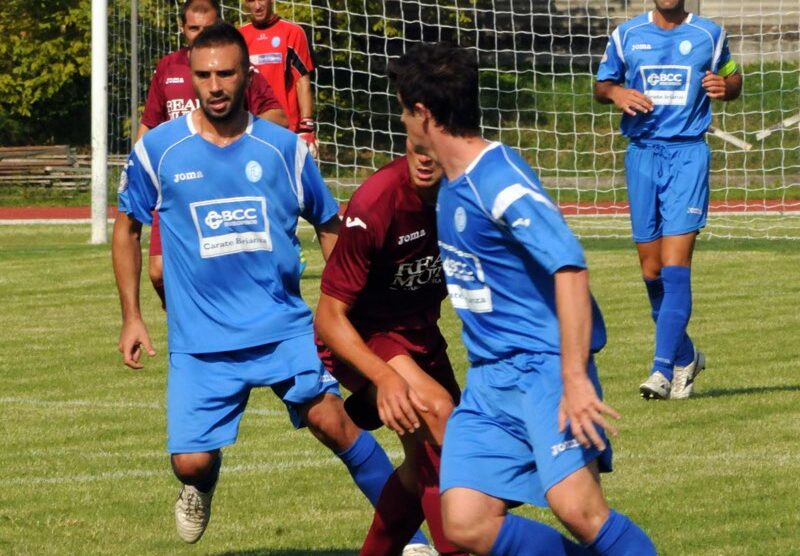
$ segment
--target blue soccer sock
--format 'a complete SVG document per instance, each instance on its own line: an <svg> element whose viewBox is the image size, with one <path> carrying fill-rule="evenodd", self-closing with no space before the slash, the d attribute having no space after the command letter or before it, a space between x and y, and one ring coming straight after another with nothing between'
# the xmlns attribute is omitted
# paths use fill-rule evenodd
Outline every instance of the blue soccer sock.
<svg viewBox="0 0 800 556"><path fill-rule="evenodd" d="M507 514L490 552L490 556L578 556L592 554L588 549L572 541L553 528L541 523L523 518L512 514Z"/></svg>
<svg viewBox="0 0 800 556"><path fill-rule="evenodd" d="M652 320L657 323L660 310L664 294L663 282L661 277L650 280L644 279L651 308L651 312ZM676 354L674 364L680 366L686 366L694 360L694 346L688 334L684 333L684 337Z"/></svg>
<svg viewBox="0 0 800 556"><path fill-rule="evenodd" d="M385 452L372 435L366 431L362 431L350 448L337 455L344 463L356 484L373 506L376 506L387 480L394 471L393 467ZM411 539L409 543L424 544L430 544L422 532L418 530Z"/></svg>
<svg viewBox="0 0 800 556"><path fill-rule="evenodd" d="M593 553L602 556L649 556L657 553L653 543L646 533L626 516L618 513L612 509L608 518L602 527L594 541L588 547Z"/></svg>
<svg viewBox="0 0 800 556"><path fill-rule="evenodd" d="M660 371L668 380L672 379L676 356L683 343L691 312L692 301L691 292L691 271L690 267L674 266L664 266L661 271L664 293L656 324L656 346L652 372Z"/></svg>

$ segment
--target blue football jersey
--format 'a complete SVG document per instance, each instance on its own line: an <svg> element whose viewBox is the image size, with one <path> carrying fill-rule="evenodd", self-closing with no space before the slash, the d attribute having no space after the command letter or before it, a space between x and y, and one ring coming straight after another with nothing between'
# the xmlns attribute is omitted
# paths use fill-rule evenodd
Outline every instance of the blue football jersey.
<svg viewBox="0 0 800 556"><path fill-rule="evenodd" d="M623 134L631 139L656 140L688 139L700 137L707 131L711 121L710 99L700 84L707 71L728 75L734 71L725 31L712 21L690 14L682 24L671 30L660 29L653 21L653 13L649 12L626 22L612 32L598 71L597 80L624 83L624 87L638 90L651 98L655 108L651 113L632 116L623 113L621 128Z"/></svg>
<svg viewBox="0 0 800 556"><path fill-rule="evenodd" d="M498 360L518 352L560 353L560 334L556 310L554 273L565 267L587 268L582 248L558 209L543 189L535 173L516 152L499 143L491 143L460 177L450 182L444 178L439 190L437 208L437 223L442 264L451 301L463 323L462 335L471 362ZM606 340L605 327L599 310L593 300L592 352L600 351Z"/></svg>
<svg viewBox="0 0 800 556"><path fill-rule="evenodd" d="M337 216L338 204L327 189L305 143L292 132L252 116L244 135L232 144L221 148L203 139L192 124L191 114L154 128L135 145L120 181L119 210L145 223L151 223L151 210L159 210L162 231L164 280L166 293L169 348L171 352L203 353L227 351L274 342L309 333L312 328L312 314L299 293L300 267L295 232L299 215L317 226Z"/></svg>

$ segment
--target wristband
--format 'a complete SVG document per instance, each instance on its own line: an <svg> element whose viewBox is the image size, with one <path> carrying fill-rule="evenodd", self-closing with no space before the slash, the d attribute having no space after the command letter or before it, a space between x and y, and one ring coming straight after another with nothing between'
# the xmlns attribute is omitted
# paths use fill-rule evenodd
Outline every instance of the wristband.
<svg viewBox="0 0 800 556"><path fill-rule="evenodd" d="M298 133L314 133L316 128L316 124L314 118L308 117L306 118L302 118L299 123L298 128Z"/></svg>

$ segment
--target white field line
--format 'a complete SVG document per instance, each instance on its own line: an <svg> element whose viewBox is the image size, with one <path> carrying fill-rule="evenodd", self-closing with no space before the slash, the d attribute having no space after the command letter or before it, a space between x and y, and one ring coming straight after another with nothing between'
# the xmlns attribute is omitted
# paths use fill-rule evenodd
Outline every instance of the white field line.
<svg viewBox="0 0 800 556"><path fill-rule="evenodd" d="M5 404L14 404L55 408L71 409L75 408L92 410L97 409L134 409L157 410L166 411L165 404L152 402L132 402L117 400L104 401L100 400L46 400L17 397L0 397L0 405ZM272 417L279 416L283 417L287 415L285 411L258 409L253 408L244 410L246 414L265 416Z"/></svg>

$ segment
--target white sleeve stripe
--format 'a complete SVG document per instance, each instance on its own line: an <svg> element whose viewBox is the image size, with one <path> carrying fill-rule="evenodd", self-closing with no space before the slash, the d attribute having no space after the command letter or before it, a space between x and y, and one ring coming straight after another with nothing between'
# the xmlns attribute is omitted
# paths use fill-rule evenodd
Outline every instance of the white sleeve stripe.
<svg viewBox="0 0 800 556"><path fill-rule="evenodd" d="M719 69L718 65L721 57L722 51L723 46L726 39L726 33L724 29L722 29L714 52L714 56L712 64L712 70L716 73Z"/></svg>
<svg viewBox="0 0 800 556"><path fill-rule="evenodd" d="M298 137L297 142L295 158L295 170L296 192L301 213L304 209L304 192L302 180L302 173L305 161L309 151L307 143Z"/></svg>
<svg viewBox="0 0 800 556"><path fill-rule="evenodd" d="M623 50L622 43L619 33L619 29L617 27L612 33L611 37L614 43L618 56L624 63L625 59Z"/></svg>
<svg viewBox="0 0 800 556"><path fill-rule="evenodd" d="M535 201L544 204L550 208L555 209L552 203L545 196L538 192L528 188L519 183L507 187L500 192L495 199L492 210L492 217L496 220L500 220L504 215L506 211L514 202L527 195L531 197Z"/></svg>
<svg viewBox="0 0 800 556"><path fill-rule="evenodd" d="M162 196L161 185L153 168L147 152L141 139L134 144L134 151L138 159L151 181L157 192L156 210L160 207Z"/></svg>

